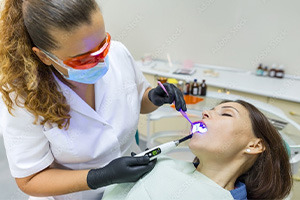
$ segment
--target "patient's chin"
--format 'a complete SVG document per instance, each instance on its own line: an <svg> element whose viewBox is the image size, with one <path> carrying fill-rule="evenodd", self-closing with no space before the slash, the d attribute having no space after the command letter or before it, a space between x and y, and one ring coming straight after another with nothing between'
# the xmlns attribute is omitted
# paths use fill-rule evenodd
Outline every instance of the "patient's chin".
<svg viewBox="0 0 300 200"><path fill-rule="evenodd" d="M202 143L196 140L191 140L188 145L188 146L193 154L196 155L200 152L205 151L207 151L204 144L200 144Z"/></svg>

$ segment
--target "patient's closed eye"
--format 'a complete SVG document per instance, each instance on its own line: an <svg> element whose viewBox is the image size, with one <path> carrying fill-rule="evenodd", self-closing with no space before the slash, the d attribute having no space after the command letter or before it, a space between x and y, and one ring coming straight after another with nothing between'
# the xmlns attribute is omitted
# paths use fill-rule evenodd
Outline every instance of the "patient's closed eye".
<svg viewBox="0 0 300 200"><path fill-rule="evenodd" d="M232 115L227 113L223 113L222 116L225 116L232 117Z"/></svg>

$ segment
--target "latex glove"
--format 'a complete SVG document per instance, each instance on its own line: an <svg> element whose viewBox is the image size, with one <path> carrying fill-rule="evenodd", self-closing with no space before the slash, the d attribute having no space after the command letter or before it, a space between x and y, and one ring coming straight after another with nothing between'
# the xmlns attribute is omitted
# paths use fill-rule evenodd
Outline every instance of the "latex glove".
<svg viewBox="0 0 300 200"><path fill-rule="evenodd" d="M165 83L163 84L167 91L169 95L169 97L162 88L162 87L158 85L156 88L150 90L148 94L148 97L151 102L155 105L157 106L161 106L166 103L172 104L175 100L175 106L177 111L179 111L181 108L184 112L185 111L187 110L185 101L182 93L175 85L167 83Z"/></svg>
<svg viewBox="0 0 300 200"><path fill-rule="evenodd" d="M153 169L157 161L150 161L148 156L138 157L131 157L121 157L114 160L109 163L109 164L102 168L95 169L91 169L88 173L87 178L87 182L88 186L92 189L97 189L97 188L106 186L111 184L129 182L134 182L138 180L142 176Z"/></svg>

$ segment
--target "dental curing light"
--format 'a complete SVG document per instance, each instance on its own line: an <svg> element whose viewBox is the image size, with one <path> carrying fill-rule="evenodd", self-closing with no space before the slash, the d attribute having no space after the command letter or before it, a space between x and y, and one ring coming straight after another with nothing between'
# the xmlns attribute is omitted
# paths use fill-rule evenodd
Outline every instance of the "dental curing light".
<svg viewBox="0 0 300 200"><path fill-rule="evenodd" d="M176 148L179 144L191 138L192 136L192 134L189 135L179 140L175 140L158 146L145 151L139 154L135 155L135 157L148 156L150 160L154 160L155 159L160 155L165 154Z"/></svg>
<svg viewBox="0 0 300 200"><path fill-rule="evenodd" d="M189 119L187 115L184 111L180 110L179 112L181 113L183 117L184 117L190 122L191 126L191 134L181 139L172 141L158 146L145 151L134 156L137 157L144 156L146 155L147 156L152 160L156 159L159 155L165 154L176 148L179 144L191 138L194 133L205 133L207 130L207 128L204 122L202 121L193 122ZM168 97L169 95L166 89L160 81L157 82L167 95Z"/></svg>
<svg viewBox="0 0 300 200"><path fill-rule="evenodd" d="M204 133L208 130L207 129L204 123L200 121L198 122L192 122L189 118L186 112L184 112L181 108L180 111L179 111L183 117L187 119L191 125L191 131L192 135L194 133ZM158 85L163 89L167 96L169 96L169 95L166 89L163 84L159 81L158 80Z"/></svg>
<svg viewBox="0 0 300 200"><path fill-rule="evenodd" d="M193 136L193 133L181 139L172 141L155 147L145 151L139 154L135 155L135 157L144 156L146 155L147 156L152 160L156 158L160 155L165 154L176 148L179 144L189 139ZM195 133L205 133L207 130L207 128L204 122L200 121L198 122L194 122L195 127L194 125L192 128L194 132Z"/></svg>
<svg viewBox="0 0 300 200"><path fill-rule="evenodd" d="M196 122L193 122L192 126L191 127L191 132L192 134L197 133L203 133L207 132L208 129L207 128L204 122L200 121Z"/></svg>

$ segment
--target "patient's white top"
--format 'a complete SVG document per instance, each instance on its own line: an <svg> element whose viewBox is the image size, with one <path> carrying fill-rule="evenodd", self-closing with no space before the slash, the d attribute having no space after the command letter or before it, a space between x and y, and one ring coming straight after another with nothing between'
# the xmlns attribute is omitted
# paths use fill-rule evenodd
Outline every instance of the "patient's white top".
<svg viewBox="0 0 300 200"><path fill-rule="evenodd" d="M103 200L153 200L177 200L181 199L194 200L208 200L217 199L228 200L233 198L230 192L226 190L204 175L196 170L195 166L190 162L176 160L166 157L160 157L154 169L148 174L135 183L126 183L109 186L105 191Z"/></svg>
<svg viewBox="0 0 300 200"><path fill-rule="evenodd" d="M137 151L137 147L134 141L134 137L136 132L140 111L142 97L145 91L150 85L146 80L141 72L136 66L132 57L124 45L116 41L112 42L109 54L109 61L110 65L107 74L95 84L95 100L96 110L94 110L85 102L72 90L56 78L57 83L65 96L71 108L70 114L71 116L70 126L68 130L61 130L55 124L37 125L33 125L35 117L24 108L16 107L13 111L14 116L10 115L1 98L0 103L0 124L2 129L7 156L11 173L13 177L20 178L29 176L46 168L54 162L55 167L71 169L75 170L97 168L104 166L112 160L123 155L130 155L130 151ZM104 189L94 190L55 197L55 199L100 199Z"/></svg>

